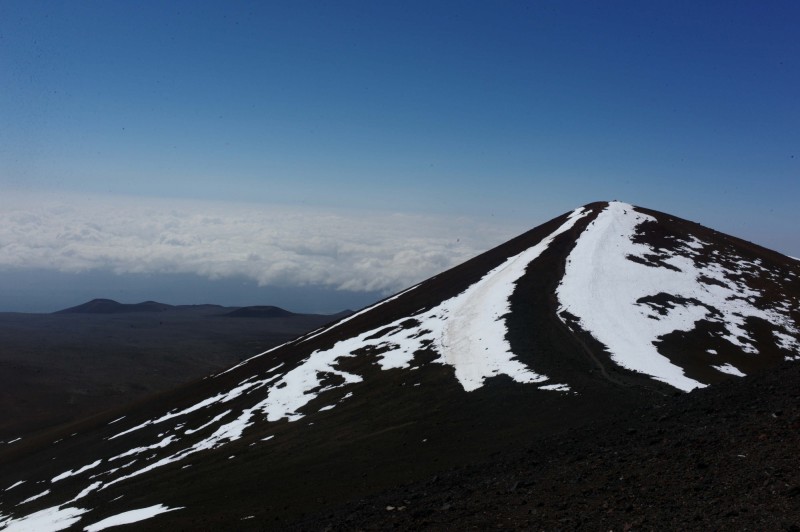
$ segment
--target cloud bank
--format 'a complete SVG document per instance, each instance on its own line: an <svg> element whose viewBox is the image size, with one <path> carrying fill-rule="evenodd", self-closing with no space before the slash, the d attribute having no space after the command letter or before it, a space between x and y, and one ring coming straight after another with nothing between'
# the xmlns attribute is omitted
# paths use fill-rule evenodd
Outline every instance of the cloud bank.
<svg viewBox="0 0 800 532"><path fill-rule="evenodd" d="M171 273L194 274L213 279L242 276L265 286L325 286L342 290L393 293L462 262L516 235L522 228L462 218L403 213L351 212L303 207L104 196L51 196L15 193L0 198L0 270L47 269L64 272L111 271L119 274L142 273L156 274Z"/></svg>

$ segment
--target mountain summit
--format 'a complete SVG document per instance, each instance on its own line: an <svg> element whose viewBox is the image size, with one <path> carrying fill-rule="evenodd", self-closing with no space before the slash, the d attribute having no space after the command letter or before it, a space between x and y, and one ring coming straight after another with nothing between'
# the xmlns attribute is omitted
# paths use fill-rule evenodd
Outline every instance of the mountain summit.
<svg viewBox="0 0 800 532"><path fill-rule="evenodd" d="M74 525L96 531L113 522L139 522L139 526L196 528L276 526L397 485L477 461L649 405L658 405L668 397L800 359L800 261L672 216L618 202L590 204L552 220L484 254L328 326L249 359L221 373L152 400L66 429L62 435L12 443L0 458L0 526L34 526L54 530Z"/></svg>

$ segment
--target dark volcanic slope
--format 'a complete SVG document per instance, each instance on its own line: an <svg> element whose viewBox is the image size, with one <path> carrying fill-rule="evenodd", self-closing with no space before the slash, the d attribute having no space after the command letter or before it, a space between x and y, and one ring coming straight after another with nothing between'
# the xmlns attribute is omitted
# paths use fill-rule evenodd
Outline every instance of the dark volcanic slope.
<svg viewBox="0 0 800 532"><path fill-rule="evenodd" d="M605 422L587 422L587 427L530 442L516 451L476 464L467 464L421 481L407 484L294 523L293 530L486 530L490 529L555 530L800 530L800 470L796 451L800 448L800 365L788 363L740 380L733 380L683 396L671 397Z"/></svg>
<svg viewBox="0 0 800 532"><path fill-rule="evenodd" d="M16 442L0 457L0 503L0 512L11 524L56 518L83 527L132 509L171 510L138 524L159 528L170 526L183 529L282 526L407 483L420 483L469 463L506 463L524 448L545 457L550 449L592 449L587 425L613 439L618 420L639 416L631 429L649 435L645 412L654 412L682 389L700 395L706 385L775 367L800 355L798 312L800 264L788 258L669 216L618 203L596 203L568 213L466 263L328 327L292 341L219 374L146 403L77 425L67 433ZM600 461L585 496L611 480ZM461 496L479 508L483 499L477 489ZM489 496L483 512L500 511ZM501 524L489 517L466 524ZM625 466L621 462L608 464L610 475ZM547 477L556 486L555 464ZM599 510L587 502L587 516ZM700 417L687 417L684 422L700 423ZM513 524L525 524L516 513Z"/></svg>

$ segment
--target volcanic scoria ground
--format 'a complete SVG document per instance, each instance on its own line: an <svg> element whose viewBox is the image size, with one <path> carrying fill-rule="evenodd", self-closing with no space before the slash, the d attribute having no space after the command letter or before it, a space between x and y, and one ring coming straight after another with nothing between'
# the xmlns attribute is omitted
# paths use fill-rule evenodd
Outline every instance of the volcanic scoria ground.
<svg viewBox="0 0 800 532"><path fill-rule="evenodd" d="M424 481L408 484L293 524L295 530L484 530L488 529L555 530L800 530L800 365L788 363L772 370L684 394L665 397L662 402L609 422L595 423L559 436L531 442L529 446L514 453L496 456L486 463L467 464Z"/></svg>

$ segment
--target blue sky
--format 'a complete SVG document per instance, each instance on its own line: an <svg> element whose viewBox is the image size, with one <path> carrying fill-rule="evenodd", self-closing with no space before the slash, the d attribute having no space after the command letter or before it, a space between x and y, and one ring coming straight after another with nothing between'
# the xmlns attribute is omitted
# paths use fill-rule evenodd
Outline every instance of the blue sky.
<svg viewBox="0 0 800 532"><path fill-rule="evenodd" d="M795 256L800 255L800 68L800 7L794 2L337 2L38 2L5 0L0 6L0 191L65 195L160 198L306 208L413 213L505 228L508 236L585 203L616 198L682 216ZM489 239L474 239L475 251Z"/></svg>

